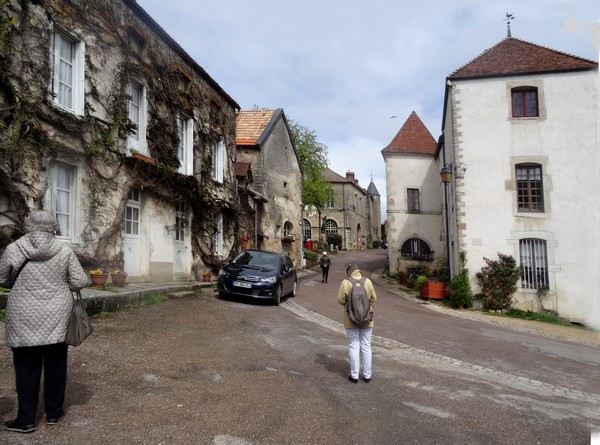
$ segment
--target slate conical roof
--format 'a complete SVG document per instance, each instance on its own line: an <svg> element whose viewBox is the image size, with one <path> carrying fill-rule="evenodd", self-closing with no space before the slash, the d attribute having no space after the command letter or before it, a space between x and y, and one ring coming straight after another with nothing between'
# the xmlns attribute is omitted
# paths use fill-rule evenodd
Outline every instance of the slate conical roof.
<svg viewBox="0 0 600 445"><path fill-rule="evenodd" d="M372 180L371 181L367 189L367 193L370 195L375 196L380 196L380 195L377 188Z"/></svg>
<svg viewBox="0 0 600 445"><path fill-rule="evenodd" d="M413 111L407 120L387 147L382 150L383 155L394 153L419 154L434 155L436 150L437 143L429 131L414 111Z"/></svg>
<svg viewBox="0 0 600 445"><path fill-rule="evenodd" d="M515 38L507 37L494 46L488 49L451 74L448 79L457 79L491 77L513 75L573 71L596 69L599 63L590 60L554 50Z"/></svg>

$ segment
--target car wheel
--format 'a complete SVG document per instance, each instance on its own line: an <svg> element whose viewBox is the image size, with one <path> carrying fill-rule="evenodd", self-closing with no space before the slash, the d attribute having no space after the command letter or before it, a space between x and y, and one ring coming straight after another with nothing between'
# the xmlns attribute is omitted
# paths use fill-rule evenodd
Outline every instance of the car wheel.
<svg viewBox="0 0 600 445"><path fill-rule="evenodd" d="M273 301L275 305L279 305L281 301L282 291L282 285L279 285L276 289L273 296Z"/></svg>
<svg viewBox="0 0 600 445"><path fill-rule="evenodd" d="M229 298L229 294L225 292L221 291L219 291L219 297L222 299L227 300Z"/></svg>

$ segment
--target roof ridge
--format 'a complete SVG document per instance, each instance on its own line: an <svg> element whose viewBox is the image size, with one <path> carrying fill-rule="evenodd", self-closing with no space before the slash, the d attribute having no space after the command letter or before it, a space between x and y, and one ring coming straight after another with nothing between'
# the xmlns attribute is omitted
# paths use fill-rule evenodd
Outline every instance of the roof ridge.
<svg viewBox="0 0 600 445"><path fill-rule="evenodd" d="M506 37L494 45L488 48L449 74L448 79L459 78L466 78L489 77L509 75L587 70L598 66L597 62L585 58L513 37Z"/></svg>

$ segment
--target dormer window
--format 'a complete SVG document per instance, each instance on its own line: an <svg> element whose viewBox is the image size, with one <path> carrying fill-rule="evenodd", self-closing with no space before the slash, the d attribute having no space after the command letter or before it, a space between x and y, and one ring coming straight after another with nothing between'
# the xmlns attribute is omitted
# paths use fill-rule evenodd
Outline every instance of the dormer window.
<svg viewBox="0 0 600 445"><path fill-rule="evenodd" d="M538 89L535 87L519 87L511 89L512 103L512 115L514 118L531 117L539 117L538 96Z"/></svg>

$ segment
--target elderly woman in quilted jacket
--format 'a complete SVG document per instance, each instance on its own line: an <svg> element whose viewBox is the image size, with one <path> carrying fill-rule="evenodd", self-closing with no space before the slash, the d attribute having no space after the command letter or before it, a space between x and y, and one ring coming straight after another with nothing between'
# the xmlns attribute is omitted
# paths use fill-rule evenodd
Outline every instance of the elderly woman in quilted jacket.
<svg viewBox="0 0 600 445"><path fill-rule="evenodd" d="M34 210L25 220L25 235L8 246L0 259L0 285L12 288L7 300L5 324L7 345L12 348L18 401L18 413L16 419L5 423L5 429L25 433L34 431L42 368L44 372L44 404L48 425L54 425L65 415L63 408L66 386L68 345L64 342L73 299L72 292L87 286L88 279L72 249L55 238L56 222L54 215L46 211Z"/></svg>

